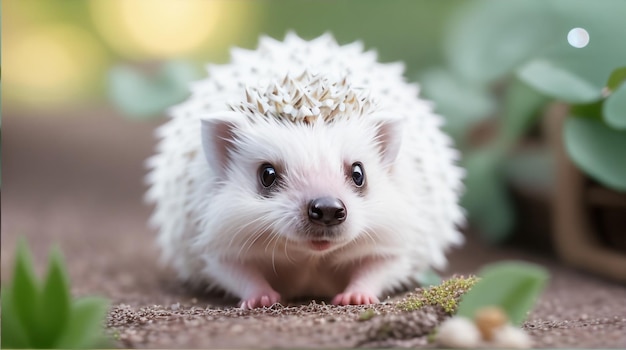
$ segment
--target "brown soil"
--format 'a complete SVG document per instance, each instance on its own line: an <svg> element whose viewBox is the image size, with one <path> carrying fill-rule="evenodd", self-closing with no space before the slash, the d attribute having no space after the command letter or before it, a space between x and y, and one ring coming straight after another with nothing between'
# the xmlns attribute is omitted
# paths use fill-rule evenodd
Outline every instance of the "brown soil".
<svg viewBox="0 0 626 350"><path fill-rule="evenodd" d="M34 254L37 267L41 270L51 244L58 244L66 256L75 295L97 294L107 297L112 302L106 328L118 338L120 347L183 348L355 347L399 347L430 346L427 335L446 315L434 307L411 313L401 313L392 303L401 295L373 307L338 307L326 305L321 301L279 306L262 310L242 311L234 307L234 300L190 292L174 279L171 272L157 264L158 253L153 243L154 234L145 225L150 210L141 204L143 167L142 162L153 150L152 130L159 122L135 123L126 121L109 110L85 111L60 115L4 113L2 149L2 280L10 275L15 244L18 237L26 235ZM520 259L546 265L552 276L550 284L523 327L532 335L536 347L626 347L626 287L569 269L549 257L539 256L513 248L490 247L469 236L468 245L450 254L451 263L445 275L474 273L485 263L505 259ZM376 309L377 315L366 321L359 321L359 316L368 308Z"/></svg>

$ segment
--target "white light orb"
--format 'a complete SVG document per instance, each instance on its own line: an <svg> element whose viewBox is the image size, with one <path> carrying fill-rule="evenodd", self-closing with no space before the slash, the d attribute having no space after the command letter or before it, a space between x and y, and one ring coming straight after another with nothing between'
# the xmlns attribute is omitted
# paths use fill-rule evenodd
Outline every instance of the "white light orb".
<svg viewBox="0 0 626 350"><path fill-rule="evenodd" d="M583 48L588 45L590 39L589 34L585 29L581 28L574 28L569 31L567 37L568 43L572 46L576 48Z"/></svg>

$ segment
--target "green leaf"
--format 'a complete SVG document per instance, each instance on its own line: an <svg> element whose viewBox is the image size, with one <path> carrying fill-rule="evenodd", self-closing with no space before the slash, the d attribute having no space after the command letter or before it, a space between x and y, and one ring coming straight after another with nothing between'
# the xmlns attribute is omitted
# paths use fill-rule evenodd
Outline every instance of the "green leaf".
<svg viewBox="0 0 626 350"><path fill-rule="evenodd" d="M607 82L607 87L610 91L614 91L621 85L626 81L626 66L617 69L613 71Z"/></svg>
<svg viewBox="0 0 626 350"><path fill-rule="evenodd" d="M56 348L90 348L101 342L102 336L103 325L108 308L107 302L100 298L90 297L79 299L73 303L68 324L60 338L55 345Z"/></svg>
<svg viewBox="0 0 626 350"><path fill-rule="evenodd" d="M42 290L41 301L41 308L39 312L41 328L37 336L50 346L52 346L67 324L70 310L70 304L69 281L66 274L62 256L59 250L55 248L51 253L49 261L49 268L46 280Z"/></svg>
<svg viewBox="0 0 626 350"><path fill-rule="evenodd" d="M14 308L14 304L13 297L10 290L6 288L2 288L1 295L2 310L1 315L1 338L0 336L1 346L3 349L12 348L33 348L28 338L26 330L20 321L20 319Z"/></svg>
<svg viewBox="0 0 626 350"><path fill-rule="evenodd" d="M626 148L626 131L612 129L597 119L571 117L565 122L564 135L565 147L569 156L580 169L606 186L619 191L626 191L626 156L624 152Z"/></svg>
<svg viewBox="0 0 626 350"><path fill-rule="evenodd" d="M12 283L12 288L11 293L15 315L25 331L28 338L34 347L46 347L46 343L40 343L37 337L39 330L38 308L40 304L39 288L32 264L32 260L26 240L22 239L18 244Z"/></svg>
<svg viewBox="0 0 626 350"><path fill-rule="evenodd" d="M537 1L471 1L459 7L454 16L449 19L449 30L444 41L444 49L447 60L451 66L467 80L482 83L492 82L507 75L556 39L558 33L554 29L555 24L550 8L549 2Z"/></svg>
<svg viewBox="0 0 626 350"><path fill-rule="evenodd" d="M182 101L190 95L189 83L198 77L198 73L192 64L180 61L172 61L165 63L159 72L153 76L146 76L129 67L121 66L114 67L110 70L108 79L109 97L113 103L131 118L140 119L150 117L161 114L167 108Z"/></svg>
<svg viewBox="0 0 626 350"><path fill-rule="evenodd" d="M498 143L503 145L507 148L513 145L526 131L534 122L538 117L538 111L548 100L545 96L539 93L518 79L514 79L507 89L504 101L503 120L502 132L499 135Z"/></svg>
<svg viewBox="0 0 626 350"><path fill-rule="evenodd" d="M626 62L626 47L620 39L626 36L626 22L622 19L626 10L626 1L612 0L595 2L576 0L528 1L489 1L472 1L461 7L450 22L450 30L444 42L446 58L450 65L467 80L483 83L494 82L514 71L518 71L518 76L535 88L553 97L574 103L587 103L598 99L606 81L612 71ZM582 27L590 34L590 43L584 48L573 48L567 41L568 32L575 27Z"/></svg>
<svg viewBox="0 0 626 350"><path fill-rule="evenodd" d="M626 13L626 1L607 1L591 2L582 0L553 0L548 2L552 9L552 18L555 28L556 40L534 57L532 61L519 67L518 76L530 85L551 96L572 103L588 103L599 99L606 82L613 71L618 67L623 66L626 61L626 45L622 44L621 38L626 37L626 21L623 21L623 13ZM571 47L567 41L567 32L576 27L580 27L586 30L590 37L589 44L583 48Z"/></svg>
<svg viewBox="0 0 626 350"><path fill-rule="evenodd" d="M421 84L424 96L434 101L435 105L435 111L446 119L446 123L442 128L455 139L457 143L463 143L463 138L466 134L469 127L483 120L492 114L495 110L495 99L486 88L463 80L458 76L449 71L442 68L432 68L420 74L418 80Z"/></svg>
<svg viewBox="0 0 626 350"><path fill-rule="evenodd" d="M555 180L554 163L554 157L546 148L536 148L531 148L518 150L513 154L509 155L503 162L503 172L508 181L521 187L532 188L536 190L549 192L553 188Z"/></svg>
<svg viewBox="0 0 626 350"><path fill-rule="evenodd" d="M572 103L586 103L598 100L601 96L602 86L598 85L586 80L577 74L563 68L553 61L542 59L537 59L528 63L518 71L518 77L529 85L533 87L537 90L551 97Z"/></svg>
<svg viewBox="0 0 626 350"><path fill-rule="evenodd" d="M603 111L603 116L606 123L615 129L626 130L626 84L623 84L615 90L613 92L606 100L604 103L602 113Z"/></svg>
<svg viewBox="0 0 626 350"><path fill-rule="evenodd" d="M428 269L420 274L417 278L418 283L423 287L435 286L440 285L442 281L441 276L431 269Z"/></svg>
<svg viewBox="0 0 626 350"><path fill-rule="evenodd" d="M514 221L514 212L503 178L500 173L500 168L502 160L502 154L495 149L483 149L469 154L465 157L464 164L467 171L466 186L466 191L462 199L462 205L468 212L469 220L478 227L481 234L490 242L495 243L504 240L511 231Z"/></svg>
<svg viewBox="0 0 626 350"><path fill-rule="evenodd" d="M461 299L458 310L458 315L472 319L475 315L476 311L486 306L499 306L506 312L512 324L520 326L526 318L546 284L549 276L545 269L537 265L519 262L504 262L486 266L478 274L479 280Z"/></svg>
<svg viewBox="0 0 626 350"><path fill-rule="evenodd" d="M589 104L578 104L570 106L570 114L576 116L580 116L586 118L595 119L602 122L602 111L604 103L604 100L599 100Z"/></svg>

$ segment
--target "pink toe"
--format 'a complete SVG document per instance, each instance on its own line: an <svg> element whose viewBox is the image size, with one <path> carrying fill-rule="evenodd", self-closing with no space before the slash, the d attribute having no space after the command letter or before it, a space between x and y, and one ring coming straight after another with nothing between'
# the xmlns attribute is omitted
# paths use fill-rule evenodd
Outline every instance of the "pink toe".
<svg viewBox="0 0 626 350"><path fill-rule="evenodd" d="M374 304L379 302L378 298L374 295L367 293L341 293L336 296L331 302L335 305L363 305Z"/></svg>
<svg viewBox="0 0 626 350"><path fill-rule="evenodd" d="M272 291L265 294L258 295L244 300L240 303L240 307L245 310L253 309L259 307L269 307L277 303L280 299L280 295L277 293Z"/></svg>

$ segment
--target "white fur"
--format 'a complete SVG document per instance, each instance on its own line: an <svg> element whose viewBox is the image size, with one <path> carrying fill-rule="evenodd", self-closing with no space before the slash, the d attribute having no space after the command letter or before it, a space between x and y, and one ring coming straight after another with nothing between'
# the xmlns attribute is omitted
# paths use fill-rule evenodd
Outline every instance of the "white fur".
<svg viewBox="0 0 626 350"><path fill-rule="evenodd" d="M340 47L328 33L310 42L289 33L283 43L264 36L257 50L233 49L231 64L208 66L209 77L192 85L192 96L185 102L171 109L172 119L157 130L159 141L156 155L149 159L148 191L146 198L157 205L150 221L159 228L159 243L165 260L173 266L182 279L225 290L243 299L255 297L264 290L274 290L284 298L299 296L333 296L346 290L367 292L379 296L414 280L425 268L445 266L445 249L463 241L457 227L465 221L458 201L462 186L463 170L455 165L458 155L449 138L439 130L443 120L433 113L431 104L418 98L418 86L404 82L402 64L377 64L375 53L364 50L359 42ZM339 225L331 248L320 253L308 246L306 204L320 196L333 196L343 200L348 213L346 221ZM259 191L258 168L263 162L276 165L280 175L281 189L264 195ZM346 167L357 161L363 162L366 175L366 187L362 194L346 175ZM350 96L324 111L323 100L311 90L325 91L329 86L336 87L335 100ZM299 96L289 100L298 89L311 98L298 104L300 113L289 113ZM274 104L266 96L277 90L286 97ZM321 83L312 88L314 79L324 79Z"/></svg>

